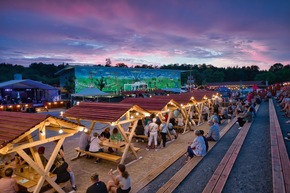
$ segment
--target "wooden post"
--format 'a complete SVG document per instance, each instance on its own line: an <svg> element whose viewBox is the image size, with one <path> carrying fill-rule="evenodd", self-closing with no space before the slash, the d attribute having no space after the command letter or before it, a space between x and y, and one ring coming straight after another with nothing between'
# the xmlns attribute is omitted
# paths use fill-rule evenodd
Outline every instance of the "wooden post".
<svg viewBox="0 0 290 193"><path fill-rule="evenodd" d="M129 148L129 146L131 150L135 157L138 158L138 156L134 149L133 145L131 143L133 137L138 121L139 120L135 120L131 130L130 132L129 139L127 137L123 129L119 123L117 126L123 137L126 143L125 149L122 156L120 163L123 164L127 154Z"/></svg>

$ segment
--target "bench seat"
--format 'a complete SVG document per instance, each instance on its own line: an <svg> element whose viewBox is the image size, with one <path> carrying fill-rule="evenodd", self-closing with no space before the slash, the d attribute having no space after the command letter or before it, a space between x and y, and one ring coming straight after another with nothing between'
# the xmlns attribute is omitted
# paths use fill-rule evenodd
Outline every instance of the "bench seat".
<svg viewBox="0 0 290 193"><path fill-rule="evenodd" d="M46 190L41 191L44 193L54 193L57 191L53 188L49 188ZM62 189L66 187L69 181L68 181L58 184L61 189L62 187Z"/></svg>
<svg viewBox="0 0 290 193"><path fill-rule="evenodd" d="M135 152L138 152L140 149L141 148L135 147L134 148ZM126 147L124 147L119 150L122 152L124 152L125 148ZM128 150L129 151L131 151L130 147Z"/></svg>
<svg viewBox="0 0 290 193"><path fill-rule="evenodd" d="M184 127L186 126L181 126L175 125L174 127L173 125L173 130L174 128L177 132L182 133L184 131Z"/></svg>
<svg viewBox="0 0 290 193"><path fill-rule="evenodd" d="M134 132L133 137L133 138L138 139L148 140L148 136L142 135L136 135ZM130 135L130 132L124 132L128 135Z"/></svg>
<svg viewBox="0 0 290 193"><path fill-rule="evenodd" d="M84 153L91 156L106 160L115 162L119 162L121 158L121 157L116 155L103 152L93 153L88 151L80 150L78 147L74 149L76 150L76 151L80 153Z"/></svg>

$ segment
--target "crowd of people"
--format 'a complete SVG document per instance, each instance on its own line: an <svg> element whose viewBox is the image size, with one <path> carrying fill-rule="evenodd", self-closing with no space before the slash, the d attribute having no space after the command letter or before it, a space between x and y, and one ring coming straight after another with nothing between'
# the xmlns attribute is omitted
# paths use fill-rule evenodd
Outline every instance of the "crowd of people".
<svg viewBox="0 0 290 193"><path fill-rule="evenodd" d="M186 157L187 157L186 163L195 156L205 156L209 148L209 141L216 142L220 140L220 128L221 120L226 119L230 119L236 116L239 129L242 129L246 122L251 122L256 116L255 105L261 103L261 98L253 92L249 94L246 99L242 100L238 98L233 98L225 106L216 101L211 107L208 103L204 103L202 110L202 118L208 125L208 133L206 133L202 130L199 129L194 131L195 136L192 142L188 142ZM164 114L161 121L159 117L152 114L152 116L144 121L144 135L148 137L147 150L153 149L157 151L161 148L165 148L168 140L168 135L173 136L175 139L179 136L173 126L184 126L184 122L182 114L180 112L175 115L174 112L172 117L168 117L167 113ZM90 178L92 185L87 188L87 193L98 192L130 192L131 188L131 181L130 176L126 169L125 165L119 164L117 167L117 175L113 174L112 169L108 173L110 180L106 183L100 180L98 173L93 174ZM123 141L122 136L117 128L110 129L110 127L106 127L100 134L97 132L92 133L92 137L88 131L82 133L79 139L79 149L95 153L106 151L101 145L101 142L106 139L114 141ZM57 175L56 182L58 184L63 182L70 181L73 190L77 190L74 173L68 163L65 161L63 148L61 148L57 155L51 170L51 172ZM18 192L19 188L16 182L12 177L14 169L12 168L7 168L4 173L4 175L0 180L0 193L5 192ZM285 112L284 116L290 118L290 89L287 90L283 90L276 98L282 111ZM46 149L42 146L37 149L43 166L46 166L48 161L44 155ZM26 164L25 161L20 158L16 154L15 161L19 164ZM107 152L112 153L119 150L108 147ZM290 131L284 139L290 141ZM98 164L100 161L97 157L95 161ZM270 98L273 95L267 94L266 97ZM290 119L286 122L290 124Z"/></svg>
<svg viewBox="0 0 290 193"><path fill-rule="evenodd" d="M290 118L290 87L286 87L280 92L281 93L277 95L276 99L278 104L281 109L280 111L285 113L282 115L285 116L287 118ZM287 133L287 134L288 135L283 138L287 141L290 141L290 129ZM290 119L289 119L285 122L289 124L290 124Z"/></svg>

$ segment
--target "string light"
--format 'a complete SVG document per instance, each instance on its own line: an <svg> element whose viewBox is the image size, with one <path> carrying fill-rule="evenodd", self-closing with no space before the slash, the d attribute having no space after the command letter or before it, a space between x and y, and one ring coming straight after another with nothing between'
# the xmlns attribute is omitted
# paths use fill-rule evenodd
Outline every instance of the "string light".
<svg viewBox="0 0 290 193"><path fill-rule="evenodd" d="M63 133L63 129L61 127L59 130L60 135L61 134Z"/></svg>

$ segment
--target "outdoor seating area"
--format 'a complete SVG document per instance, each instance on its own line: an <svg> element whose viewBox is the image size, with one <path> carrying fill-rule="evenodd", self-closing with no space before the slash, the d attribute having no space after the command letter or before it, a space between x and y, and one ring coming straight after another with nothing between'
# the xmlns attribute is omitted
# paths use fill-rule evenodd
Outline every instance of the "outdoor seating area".
<svg viewBox="0 0 290 193"><path fill-rule="evenodd" d="M56 157L65 139L77 133L85 127L83 125L48 115L42 114L24 114L20 112L6 112L0 111L0 122L1 126L0 131L0 151L1 157L6 156L12 158L7 161L8 165L1 169L1 173L4 172L5 168L15 168L14 178L19 185L29 192L39 192L45 185L49 184L51 188L59 192L64 192L61 188L55 181L57 177L57 174L52 174L51 169L54 163ZM44 144L50 143L55 142L50 146L54 147L46 165L44 165L37 150L38 147ZM21 161L17 161L16 156L18 156Z"/></svg>

